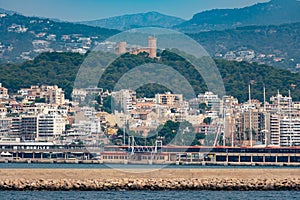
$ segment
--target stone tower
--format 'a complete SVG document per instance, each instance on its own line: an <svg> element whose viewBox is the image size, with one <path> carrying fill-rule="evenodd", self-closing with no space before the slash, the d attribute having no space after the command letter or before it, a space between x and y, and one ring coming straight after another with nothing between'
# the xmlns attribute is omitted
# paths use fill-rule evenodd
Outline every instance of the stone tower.
<svg viewBox="0 0 300 200"><path fill-rule="evenodd" d="M114 53L118 54L122 54L126 53L126 44L127 46L126 42L121 42L119 43L118 43L116 47L114 49Z"/></svg>
<svg viewBox="0 0 300 200"><path fill-rule="evenodd" d="M156 57L157 44L156 46L157 39L155 37L149 36L148 39L149 57L154 58Z"/></svg>

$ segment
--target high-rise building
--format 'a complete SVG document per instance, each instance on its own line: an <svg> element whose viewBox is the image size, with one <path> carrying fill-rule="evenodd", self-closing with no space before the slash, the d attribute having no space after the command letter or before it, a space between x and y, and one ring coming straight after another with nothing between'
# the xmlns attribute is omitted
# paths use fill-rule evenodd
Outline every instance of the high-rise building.
<svg viewBox="0 0 300 200"><path fill-rule="evenodd" d="M12 119L13 118L0 118L0 136L3 135L1 136L5 135L9 135L8 134L10 130Z"/></svg>
<svg viewBox="0 0 300 200"><path fill-rule="evenodd" d="M35 140L36 137L37 139L38 131L38 117L36 116L22 116L21 121L21 139L24 140Z"/></svg>
<svg viewBox="0 0 300 200"><path fill-rule="evenodd" d="M65 130L65 122L64 118L60 115L55 114L53 113L54 114L39 115L38 118L38 138L41 139L51 140L61 135Z"/></svg>

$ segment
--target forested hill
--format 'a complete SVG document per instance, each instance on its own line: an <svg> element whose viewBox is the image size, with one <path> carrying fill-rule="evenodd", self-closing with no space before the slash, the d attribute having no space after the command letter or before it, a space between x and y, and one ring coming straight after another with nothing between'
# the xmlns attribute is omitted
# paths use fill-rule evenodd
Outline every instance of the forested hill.
<svg viewBox="0 0 300 200"><path fill-rule="evenodd" d="M0 81L5 87L9 88L9 92L15 92L22 87L28 87L35 84L56 84L64 89L68 98L69 98L72 91L73 84L78 70L86 55L70 53L43 53L37 57L32 61L28 61L21 64L0 64ZM262 89L264 84L267 89L267 96L275 95L278 89L286 96L290 88L294 100L300 100L300 85L296 85L300 78L299 74L265 65L251 64L244 62L238 62L219 60L215 60L224 81L227 94L235 96L241 101L247 100L247 85L252 81L252 96L261 100L263 96ZM138 65L151 62L160 63L170 66L179 71L182 75L186 77L193 86L196 93L205 92L207 89L200 75L195 72L194 68L176 55L170 52L164 51L161 56L161 60L151 59L146 54L132 55L126 54L114 62L107 70L99 84L100 87L111 90L116 82L124 73ZM148 85L138 90L139 96L152 96L157 92L164 92L166 88L160 88L156 85Z"/></svg>
<svg viewBox="0 0 300 200"><path fill-rule="evenodd" d="M183 32L194 32L214 30L221 30L230 29L236 27L246 26L253 25L276 25L288 23L294 23L300 21L300 2L297 0L270 0L272 1L257 4L247 7L242 8L226 9L215 9L198 13L194 15L192 19L175 26L174 28Z"/></svg>

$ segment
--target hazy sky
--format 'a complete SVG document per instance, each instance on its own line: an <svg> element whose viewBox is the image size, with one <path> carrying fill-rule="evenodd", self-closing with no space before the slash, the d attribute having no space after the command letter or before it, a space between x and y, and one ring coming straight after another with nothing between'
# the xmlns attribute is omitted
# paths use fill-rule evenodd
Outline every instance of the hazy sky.
<svg viewBox="0 0 300 200"><path fill-rule="evenodd" d="M266 2L270 0L0 0L0 8L16 11L27 16L38 16L50 18L56 18L69 21L76 21L98 19L126 14L137 13L151 11L155 11L174 16L177 16L185 19L189 19L196 13L205 10L216 8L235 8L247 6L260 2Z"/></svg>

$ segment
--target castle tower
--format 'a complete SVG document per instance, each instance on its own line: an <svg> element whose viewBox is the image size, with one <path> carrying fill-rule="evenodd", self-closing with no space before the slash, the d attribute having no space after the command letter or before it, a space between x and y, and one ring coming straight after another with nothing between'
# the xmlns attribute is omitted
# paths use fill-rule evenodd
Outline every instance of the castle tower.
<svg viewBox="0 0 300 200"><path fill-rule="evenodd" d="M156 46L157 39L154 37L149 36L148 39L149 56L149 57L154 58L156 57L157 44Z"/></svg>
<svg viewBox="0 0 300 200"><path fill-rule="evenodd" d="M119 44L115 47L114 52L117 54L122 54L126 53L126 44L127 46L126 42L119 42L121 43L117 43Z"/></svg>

